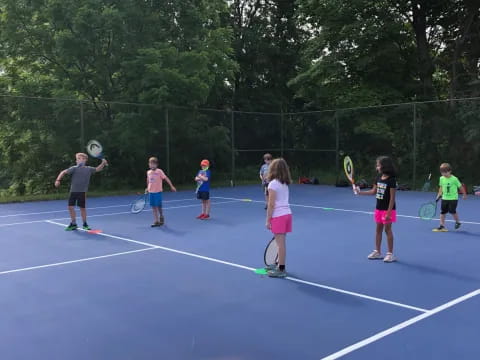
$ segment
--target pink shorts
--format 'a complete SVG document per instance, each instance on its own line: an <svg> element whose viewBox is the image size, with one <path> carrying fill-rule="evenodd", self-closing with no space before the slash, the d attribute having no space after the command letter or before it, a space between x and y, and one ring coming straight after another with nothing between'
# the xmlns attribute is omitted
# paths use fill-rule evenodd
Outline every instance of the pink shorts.
<svg viewBox="0 0 480 360"><path fill-rule="evenodd" d="M391 213L391 219L387 221L385 218L387 213L387 210L380 210L376 209L374 215L375 222L381 224L387 224L396 222L396 210L392 210Z"/></svg>
<svg viewBox="0 0 480 360"><path fill-rule="evenodd" d="M289 214L281 216L272 218L271 221L271 230L273 234L283 234L292 232L292 214Z"/></svg>

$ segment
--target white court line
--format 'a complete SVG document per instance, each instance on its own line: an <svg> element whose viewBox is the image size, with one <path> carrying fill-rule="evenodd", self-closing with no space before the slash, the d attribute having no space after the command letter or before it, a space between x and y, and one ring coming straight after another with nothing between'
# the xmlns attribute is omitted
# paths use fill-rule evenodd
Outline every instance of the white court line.
<svg viewBox="0 0 480 360"><path fill-rule="evenodd" d="M323 285L291 277L287 277L286 279L291 281L324 289L345 294L392 305L420 312L427 312L428 310L417 307L388 300L354 292L348 291L341 289ZM103 233L97 234L109 237L121 240L139 243L143 245L170 252L180 254L226 265L251 271L255 271L255 268L250 267L214 258L183 251L147 243L137 241L116 236ZM46 221L46 222L64 227L67 225L50 221Z"/></svg>
<svg viewBox="0 0 480 360"><path fill-rule="evenodd" d="M67 220L71 219L66 217L64 218L59 218L49 219L37 220L21 222L12 223L0 224L0 228L10 226L30 224L39 223L43 223L47 220L56 221ZM96 217L113 216L127 214L132 214L129 210L125 212L121 212L101 214L92 215L88 215L88 218ZM200 206L197 204L190 205L185 205L172 207L162 208L165 210L179 209L183 208L196 207ZM216 205L231 203L238 202L238 200L234 200L230 201L220 201L211 204ZM145 208L144 212L152 210L146 209Z"/></svg>
<svg viewBox="0 0 480 360"><path fill-rule="evenodd" d="M350 209L331 208L329 207L309 205L294 204L290 204L290 206L295 207L309 208L327 210L338 211L356 213L372 215L375 213L371 211L352 210ZM241 202L245 202L264 203L264 201L248 199L223 197L211 197L214 199L235 200ZM422 219L417 216L405 215L397 214L397 217L417 219ZM467 224L480 225L480 222L463 221L462 219L462 224ZM455 220L445 220L448 222L455 222ZM435 221L440 219L436 218L429 221Z"/></svg>
<svg viewBox="0 0 480 360"><path fill-rule="evenodd" d="M108 234L102 233L97 233L99 234L94 234L97 235L112 238L120 240L137 244L149 247L156 248L157 248L157 246L152 244L139 241L126 238ZM45 220L46 223L48 223L60 226L65 227L68 225L56 222L49 220ZM89 232L79 227L78 230L86 232Z"/></svg>
<svg viewBox="0 0 480 360"><path fill-rule="evenodd" d="M425 313L429 311L429 310L400 303L384 299L374 297L345 290L315 283L291 277L287 277L288 280L324 289L345 294L376 301L405 308L416 311Z"/></svg>
<svg viewBox="0 0 480 360"><path fill-rule="evenodd" d="M401 330L426 318L430 317L451 307L467 300L480 294L480 289L478 289L435 308L401 323L392 327L354 344L341 350L337 352L322 358L322 360L334 360L339 358L359 349L379 340L385 337Z"/></svg>
<svg viewBox="0 0 480 360"><path fill-rule="evenodd" d="M104 255L67 261L56 263L41 265L29 267L10 270L2 271L0 273L2 275L13 273L33 270L51 267L61 266L63 265L83 262L112 257L124 255L141 252L157 249L154 247L148 247L150 248L145 248L134 250Z"/></svg>
<svg viewBox="0 0 480 360"><path fill-rule="evenodd" d="M0 215L0 218L14 217L21 216L39 215L46 214L68 212L68 209L64 209L62 210L46 211L42 212L22 213L13 214L5 215ZM132 205L130 204L120 204L116 205L106 206L87 208L87 211L99 209L104 209L122 207L128 207ZM164 200L163 203L178 202L197 200L194 197L190 199L168 200Z"/></svg>

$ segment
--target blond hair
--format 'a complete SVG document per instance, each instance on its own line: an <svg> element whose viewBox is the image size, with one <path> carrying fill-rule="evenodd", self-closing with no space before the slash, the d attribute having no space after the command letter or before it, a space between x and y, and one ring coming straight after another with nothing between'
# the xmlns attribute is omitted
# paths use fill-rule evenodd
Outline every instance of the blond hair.
<svg viewBox="0 0 480 360"><path fill-rule="evenodd" d="M281 183L289 185L292 181L290 171L287 162L282 158L278 158L273 160L269 167L269 171L267 177L269 182L276 179Z"/></svg>
<svg viewBox="0 0 480 360"><path fill-rule="evenodd" d="M442 163L440 166L440 171L452 172L452 168L450 164L448 163Z"/></svg>
<svg viewBox="0 0 480 360"><path fill-rule="evenodd" d="M82 157L86 160L88 160L88 155L84 153L77 153L76 152L75 157Z"/></svg>

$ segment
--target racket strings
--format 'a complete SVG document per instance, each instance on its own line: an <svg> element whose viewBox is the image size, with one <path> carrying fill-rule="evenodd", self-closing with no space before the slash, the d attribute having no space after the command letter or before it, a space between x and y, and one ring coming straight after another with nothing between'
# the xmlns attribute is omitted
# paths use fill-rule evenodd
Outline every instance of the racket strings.
<svg viewBox="0 0 480 360"><path fill-rule="evenodd" d="M131 211L135 213L141 212L144 209L146 202L144 199L140 199L138 200L137 200L132 204Z"/></svg>
<svg viewBox="0 0 480 360"><path fill-rule="evenodd" d="M430 204L425 204L420 208L419 212L419 216L423 219L432 219L435 215L436 211L436 207L434 204L428 203Z"/></svg>
<svg viewBox="0 0 480 360"><path fill-rule="evenodd" d="M266 265L276 265L278 261L278 247L275 241L271 241L265 252L265 261Z"/></svg>

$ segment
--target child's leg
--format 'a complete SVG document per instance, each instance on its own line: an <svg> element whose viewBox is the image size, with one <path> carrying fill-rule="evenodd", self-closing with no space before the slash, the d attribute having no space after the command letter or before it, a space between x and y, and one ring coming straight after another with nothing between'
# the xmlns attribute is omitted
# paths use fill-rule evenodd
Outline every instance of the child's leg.
<svg viewBox="0 0 480 360"><path fill-rule="evenodd" d="M286 234L275 234L275 238L278 248L278 261L279 269L281 270L285 270L286 256Z"/></svg>
<svg viewBox="0 0 480 360"><path fill-rule="evenodd" d="M454 228L458 229L458 224L460 223L459 218L457 211L457 207L458 203L457 201L452 201L450 204L449 211L450 215L451 213L456 223L456 227Z"/></svg>
<svg viewBox="0 0 480 360"><path fill-rule="evenodd" d="M71 219L71 223L74 224L76 223L76 214L74 206L68 206L68 208L70 215Z"/></svg>
<svg viewBox="0 0 480 360"><path fill-rule="evenodd" d="M446 214L441 214L440 217L440 224L441 226L445 226L445 222Z"/></svg>
<svg viewBox="0 0 480 360"><path fill-rule="evenodd" d="M81 215L83 222L84 223L88 222L87 221L87 214L86 209L85 207L81 207L80 209Z"/></svg>
<svg viewBox="0 0 480 360"><path fill-rule="evenodd" d="M163 207L161 206L159 207L158 208L158 209L160 217L161 217L165 216L163 214Z"/></svg>
<svg viewBox="0 0 480 360"><path fill-rule="evenodd" d="M203 212L207 215L209 215L211 207L211 203L210 200L211 199L205 201L205 212Z"/></svg>
<svg viewBox="0 0 480 360"><path fill-rule="evenodd" d="M384 227L385 226L381 223L376 223L376 227L375 244L375 248L378 253L381 253L381 249L382 235Z"/></svg>
<svg viewBox="0 0 480 360"><path fill-rule="evenodd" d="M393 244L394 238L392 229L392 225L390 222L389 224L385 224L385 231L387 238L387 240L388 252L393 254Z"/></svg>
<svg viewBox="0 0 480 360"><path fill-rule="evenodd" d="M153 215L154 219L154 223L158 223L159 221L159 208L155 206L153 207L152 208Z"/></svg>

